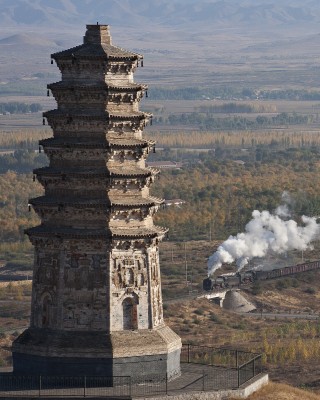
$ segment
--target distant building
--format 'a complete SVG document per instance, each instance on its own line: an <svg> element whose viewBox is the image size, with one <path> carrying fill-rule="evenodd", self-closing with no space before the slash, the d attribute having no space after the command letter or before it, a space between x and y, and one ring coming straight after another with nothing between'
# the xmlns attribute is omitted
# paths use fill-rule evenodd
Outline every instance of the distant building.
<svg viewBox="0 0 320 400"><path fill-rule="evenodd" d="M233 160L233 162L239 165L245 165L245 162L242 160Z"/></svg>
<svg viewBox="0 0 320 400"><path fill-rule="evenodd" d="M169 200L165 200L165 206L180 206L187 203L185 202L187 201L185 201L181 199L167 199Z"/></svg>

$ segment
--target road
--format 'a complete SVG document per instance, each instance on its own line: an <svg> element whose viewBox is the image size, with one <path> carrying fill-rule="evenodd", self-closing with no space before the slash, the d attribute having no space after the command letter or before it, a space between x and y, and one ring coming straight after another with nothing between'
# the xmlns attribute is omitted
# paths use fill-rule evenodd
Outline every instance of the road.
<svg viewBox="0 0 320 400"><path fill-rule="evenodd" d="M250 317L255 318L268 318L275 319L280 318L297 319L318 320L320 316L316 314L296 313L298 314L290 313L269 313L265 312L261 313L262 312L250 313L245 313L240 312L236 313L239 314Z"/></svg>

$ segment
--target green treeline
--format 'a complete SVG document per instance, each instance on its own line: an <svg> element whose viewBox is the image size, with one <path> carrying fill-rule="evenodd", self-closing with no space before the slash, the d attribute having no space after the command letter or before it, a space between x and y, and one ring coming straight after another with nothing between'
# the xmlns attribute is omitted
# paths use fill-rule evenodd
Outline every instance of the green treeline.
<svg viewBox="0 0 320 400"><path fill-rule="evenodd" d="M8 171L14 171L18 173L29 173L35 168L43 167L48 164L48 159L44 153L39 153L32 150L17 150L12 154L5 154L0 156L0 174L4 174Z"/></svg>
<svg viewBox="0 0 320 400"><path fill-rule="evenodd" d="M37 103L28 104L19 102L9 102L7 103L0 103L0 114L10 113L11 114L29 113L30 112L32 113L37 112L42 110L42 108L41 104Z"/></svg>
<svg viewBox="0 0 320 400"><path fill-rule="evenodd" d="M168 227L172 240L201 239L208 238L210 228L215 238L219 239L243 231L247 222L251 219L252 211L256 209L274 211L281 201L281 195L284 190L288 191L293 199L292 214L295 220L299 221L299 215L319 215L320 211L319 172L319 148L292 149L272 151L270 147L266 148L262 147L253 152L251 159L242 164L232 161L228 158L228 154L197 153L197 161L185 163L182 169L162 172L160 181L152 189L154 195L168 199L181 198L187 203L180 207L168 207L156 215L155 219L157 224Z"/></svg>
<svg viewBox="0 0 320 400"><path fill-rule="evenodd" d="M154 118L154 124L171 125L188 125L197 126L200 130L223 129L240 130L283 125L293 125L308 124L313 122L313 116L302 115L294 113L281 113L275 116L269 117L259 115L254 119L250 119L245 117L237 116L222 118L213 117L210 113L205 113L191 112L193 113L171 114L166 118L161 116Z"/></svg>
<svg viewBox="0 0 320 400"><path fill-rule="evenodd" d="M237 88L225 86L218 87L216 86L211 88L191 87L177 88L171 89L156 87L150 91L150 97L155 100L196 100L211 99L232 100L255 99L271 99L302 100L320 100L320 91L298 90L291 89L281 90L263 90L251 88Z"/></svg>

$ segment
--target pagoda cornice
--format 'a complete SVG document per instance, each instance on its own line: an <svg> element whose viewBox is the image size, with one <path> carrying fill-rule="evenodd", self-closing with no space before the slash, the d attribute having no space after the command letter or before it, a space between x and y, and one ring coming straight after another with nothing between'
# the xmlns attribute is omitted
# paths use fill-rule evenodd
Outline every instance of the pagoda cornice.
<svg viewBox="0 0 320 400"><path fill-rule="evenodd" d="M70 198L65 198L61 197L57 198L46 196L41 196L36 198L30 199L29 202L31 205L36 207L41 206L59 208L63 207L68 206L79 208L89 208L91 207L105 209L110 208L110 202L107 198L105 199L85 199L85 200Z"/></svg>
<svg viewBox="0 0 320 400"><path fill-rule="evenodd" d="M35 227L29 228L24 231L28 236L35 237L43 237L52 238L54 237L60 239L67 238L65 239L72 238L84 239L107 238L111 238L111 232L106 229L79 229L63 227L59 227L43 225L40 225Z"/></svg>
<svg viewBox="0 0 320 400"><path fill-rule="evenodd" d="M45 196L41 196L29 200L29 204L36 207L43 206L48 207L61 208L67 206L79 208L98 208L102 209L117 208L138 208L142 206L158 206L164 203L164 200L156 197L150 196L146 197L128 196L110 196L103 199L83 199L85 200L70 198L65 198L61 197L57 198Z"/></svg>
<svg viewBox="0 0 320 400"><path fill-rule="evenodd" d="M130 82L126 83L120 83L116 84L112 83L104 82L97 84L96 83L90 84L86 84L79 82L68 82L60 81L53 83L47 85L47 88L51 90L76 90L80 89L100 92L105 91L111 90L112 91L135 92L138 90L145 90L149 89L147 84L142 84Z"/></svg>
<svg viewBox="0 0 320 400"><path fill-rule="evenodd" d="M148 119L152 118L152 113L136 111L137 112L130 111L123 113L115 113L106 111L98 113L90 112L84 112L82 113L78 111L77 113L73 112L67 112L56 109L54 110L47 111L43 113L43 117L49 120L52 118L57 119L67 119L67 123L71 123L73 119L88 120L97 120L106 121L113 120L117 121L138 120Z"/></svg>
<svg viewBox="0 0 320 400"><path fill-rule="evenodd" d="M69 168L65 169L56 168L48 166L49 167L44 167L35 169L34 168L33 173L38 176L46 175L47 176L59 176L63 178L65 176L73 175L77 177L82 177L80 176L88 177L97 176L101 177L110 178L110 174L106 168L87 168L89 169L81 168L82 169L77 168L73 169Z"/></svg>
<svg viewBox="0 0 320 400"><path fill-rule="evenodd" d="M153 176L159 174L160 170L151 167L141 168L136 167L128 168L111 168L104 167L102 168L80 168L82 169L76 168L72 169L70 168L62 169L54 168L49 166L35 169L32 172L36 175L48 175L53 176L70 175L74 175L79 177L84 176L99 176L108 178L117 177L138 177Z"/></svg>
<svg viewBox="0 0 320 400"><path fill-rule="evenodd" d="M152 113L144 112L128 112L120 113L108 112L110 118L114 119L115 120L122 120L135 119L139 120L144 119L151 119L152 117Z"/></svg>
<svg viewBox="0 0 320 400"><path fill-rule="evenodd" d="M29 237L42 237L64 239L70 239L74 238L85 239L101 238L120 239L125 239L132 240L142 238L162 238L168 233L168 229L163 227L155 226L151 228L126 228L128 229L121 228L99 229L82 229L68 228L40 225L35 227L26 229L25 232Z"/></svg>
<svg viewBox="0 0 320 400"><path fill-rule="evenodd" d="M97 149L120 148L139 148L152 147L155 145L155 141L151 140L145 140L134 138L108 138L102 141L91 141L78 138L72 138L68 137L62 138L55 138L51 138L43 139L39 141L39 146L58 148L92 148Z"/></svg>

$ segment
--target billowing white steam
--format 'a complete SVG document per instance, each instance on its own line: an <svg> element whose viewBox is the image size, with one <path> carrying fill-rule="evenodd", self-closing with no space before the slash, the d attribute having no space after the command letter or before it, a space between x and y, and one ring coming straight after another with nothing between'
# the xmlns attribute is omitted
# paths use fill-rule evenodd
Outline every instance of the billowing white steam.
<svg viewBox="0 0 320 400"><path fill-rule="evenodd" d="M269 251L279 254L292 250L305 250L313 247L309 244L320 234L320 225L317 224L316 218L304 216L301 218L304 226L300 226L293 220L286 220L280 219L289 216L289 210L286 204L277 208L275 216L267 211L260 212L256 210L252 213L253 219L246 225L244 233L239 233L235 236L231 236L219 246L216 252L209 257L208 262L208 276L212 275L224 263L231 263L236 261L239 270L245 266L253 257L265 257Z"/></svg>

